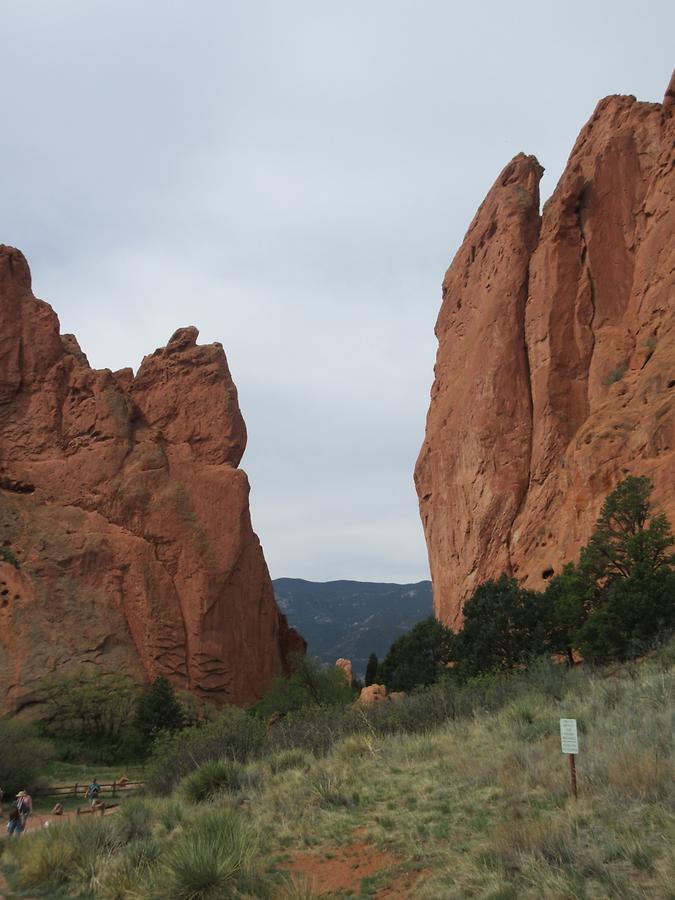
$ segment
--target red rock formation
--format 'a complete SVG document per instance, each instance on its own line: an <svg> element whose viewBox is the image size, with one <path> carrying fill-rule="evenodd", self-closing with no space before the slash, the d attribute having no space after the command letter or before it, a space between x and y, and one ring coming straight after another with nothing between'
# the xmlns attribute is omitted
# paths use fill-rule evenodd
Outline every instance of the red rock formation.
<svg viewBox="0 0 675 900"><path fill-rule="evenodd" d="M649 476L654 484L653 501L675 522L673 427L675 242L675 80L662 104L639 103L632 97L612 96L600 102L578 139L557 188L539 217L538 182L542 171L534 157L517 156L500 175L476 215L443 283L443 302L436 327L439 346L425 439L416 465L415 478L430 558L436 615L454 628L461 624L461 605L479 583L507 571L537 589L586 543L606 494L628 473Z"/></svg>
<svg viewBox="0 0 675 900"><path fill-rule="evenodd" d="M386 687L383 685L373 683L373 684L362 688L359 696L355 702L356 704L369 705L382 702L386 702L388 698L387 696Z"/></svg>
<svg viewBox="0 0 675 900"><path fill-rule="evenodd" d="M336 659L335 665L343 674L348 684L351 686L353 681L353 673L351 660L343 658Z"/></svg>
<svg viewBox="0 0 675 900"><path fill-rule="evenodd" d="M166 346L144 359L138 373L92 369L73 336L59 334L59 321L50 306L32 296L29 268L20 252L0 245L0 543L18 559L19 569L0 558L0 706L13 710L31 702L36 683L47 675L92 664L109 671L124 671L142 682L163 673L177 686L218 703L247 703L259 697L274 676L288 670L288 652L304 650L304 643L277 610L263 552L250 524L247 477L237 466L245 448L246 433L222 345L198 346L196 328L179 329Z"/></svg>

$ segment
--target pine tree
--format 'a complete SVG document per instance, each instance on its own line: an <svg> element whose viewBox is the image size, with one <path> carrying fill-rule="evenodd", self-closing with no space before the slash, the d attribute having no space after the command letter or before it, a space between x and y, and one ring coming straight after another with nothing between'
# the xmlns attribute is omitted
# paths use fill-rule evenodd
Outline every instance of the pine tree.
<svg viewBox="0 0 675 900"><path fill-rule="evenodd" d="M376 682L378 667L378 658L375 653L371 653L369 657L365 674L365 686L369 686Z"/></svg>
<svg viewBox="0 0 675 900"><path fill-rule="evenodd" d="M551 584L552 616L557 627L558 649L562 649L560 638L579 649L585 659L599 663L628 658L644 651L657 636L675 628L675 555L671 552L675 541L668 521L664 513L652 514L650 506L651 483L648 478L629 476L621 482L607 498L588 544L582 549L578 567L567 567L562 577Z"/></svg>
<svg viewBox="0 0 675 900"><path fill-rule="evenodd" d="M607 498L588 544L581 552L580 568L601 587L618 578L647 578L673 565L675 558L670 549L675 542L668 520L663 513L650 516L650 496L652 485L648 478L629 476L621 482Z"/></svg>
<svg viewBox="0 0 675 900"><path fill-rule="evenodd" d="M428 685L436 682L446 668L454 635L448 628L432 616L418 623L406 634L397 639L392 645L382 664L379 675L389 691L409 691L419 685Z"/></svg>
<svg viewBox="0 0 675 900"><path fill-rule="evenodd" d="M548 606L538 593L522 588L515 579L503 575L496 581L487 581L479 586L463 608L464 623L453 644L452 653L458 669L462 674L471 676L490 671L508 670L526 665L529 659L545 652L549 633Z"/></svg>
<svg viewBox="0 0 675 900"><path fill-rule="evenodd" d="M164 676L158 676L140 698L137 704L135 720L136 728L146 745L150 742L154 734L162 730L173 731L178 730L185 725L185 715L171 683Z"/></svg>

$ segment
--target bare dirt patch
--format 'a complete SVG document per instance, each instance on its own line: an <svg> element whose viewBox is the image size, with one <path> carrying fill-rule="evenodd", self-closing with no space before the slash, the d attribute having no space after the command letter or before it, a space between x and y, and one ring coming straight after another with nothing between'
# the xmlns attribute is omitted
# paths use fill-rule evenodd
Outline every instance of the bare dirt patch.
<svg viewBox="0 0 675 900"><path fill-rule="evenodd" d="M282 869L305 878L316 895L323 896L331 896L336 893L360 893L362 879L399 867L401 861L386 851L381 851L364 841L358 840L353 843L339 848L325 849L318 853L298 853L288 862L281 864ZM377 892L374 896L379 900L401 900L412 896L411 890L422 872L413 872L401 874L392 874L392 882Z"/></svg>
<svg viewBox="0 0 675 900"><path fill-rule="evenodd" d="M396 865L398 861L390 854L377 850L367 843L359 841L344 847L324 851L320 854L298 854L288 863L281 866L288 871L300 875L307 879L315 893L319 895L329 895L338 891L359 892L362 879Z"/></svg>

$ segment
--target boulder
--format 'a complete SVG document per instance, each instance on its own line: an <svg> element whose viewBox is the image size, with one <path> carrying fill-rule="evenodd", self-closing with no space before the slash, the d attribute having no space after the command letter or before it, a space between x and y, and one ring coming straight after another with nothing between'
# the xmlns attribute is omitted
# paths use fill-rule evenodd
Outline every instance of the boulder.
<svg viewBox="0 0 675 900"><path fill-rule="evenodd" d="M356 703L366 705L387 701L387 694L385 685L376 684L372 684L362 689Z"/></svg>

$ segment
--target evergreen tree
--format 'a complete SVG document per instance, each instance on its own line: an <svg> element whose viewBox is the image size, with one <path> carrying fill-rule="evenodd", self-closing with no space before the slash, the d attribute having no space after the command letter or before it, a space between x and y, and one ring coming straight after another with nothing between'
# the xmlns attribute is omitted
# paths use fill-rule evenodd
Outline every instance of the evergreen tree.
<svg viewBox="0 0 675 900"><path fill-rule="evenodd" d="M668 520L663 513L650 516L650 496L652 485L648 478L629 476L621 482L607 498L588 544L581 552L580 569L599 587L603 587L618 578L630 578L647 579L660 571L670 569L675 561L675 556L671 551L674 541Z"/></svg>
<svg viewBox="0 0 675 900"><path fill-rule="evenodd" d="M456 637L453 648L453 657L461 674L471 676L490 671L506 670L525 665L530 658L545 653L550 629L549 608L538 593L522 588L515 579L503 575L496 581L487 581L479 586L463 608L464 623L462 629Z"/></svg>
<svg viewBox="0 0 675 900"><path fill-rule="evenodd" d="M136 709L135 726L147 747L154 734L162 730L171 731L179 730L185 723L185 715L171 683L163 676L158 676L141 696L138 701Z"/></svg>
<svg viewBox="0 0 675 900"><path fill-rule="evenodd" d="M581 552L578 566L567 566L561 575L554 579L546 593L551 605L551 644L556 650L578 648L585 659L599 663L632 657L645 649L656 636L675 627L675 583L673 545L675 541L665 514L651 514L650 504L651 482L645 477L630 476L621 482L607 498L588 544Z"/></svg>
<svg viewBox="0 0 675 900"><path fill-rule="evenodd" d="M602 664L614 660L624 660L635 656L647 650L658 636L672 631L675 626L675 571L661 569L655 573L614 579L597 593L594 607L576 634L577 646L585 660Z"/></svg>
<svg viewBox="0 0 675 900"><path fill-rule="evenodd" d="M418 623L406 634L399 638L393 643L382 664L379 676L390 691L411 691L415 686L433 684L445 670L449 659L454 635L448 628L434 618L431 617Z"/></svg>
<svg viewBox="0 0 675 900"><path fill-rule="evenodd" d="M378 667L378 658L375 653L371 653L369 657L365 674L365 686L369 686L376 682Z"/></svg>
<svg viewBox="0 0 675 900"><path fill-rule="evenodd" d="M551 579L544 594L544 601L549 619L549 649L566 655L570 664L574 663L573 651L578 645L578 636L579 630L587 620L595 594L594 586L575 563L567 563L560 574Z"/></svg>

